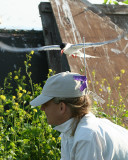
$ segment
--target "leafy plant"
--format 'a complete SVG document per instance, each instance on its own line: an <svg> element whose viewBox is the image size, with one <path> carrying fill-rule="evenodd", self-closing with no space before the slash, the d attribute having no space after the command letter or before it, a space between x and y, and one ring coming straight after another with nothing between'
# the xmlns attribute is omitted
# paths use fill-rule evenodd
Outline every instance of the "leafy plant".
<svg viewBox="0 0 128 160"><path fill-rule="evenodd" d="M35 97L41 93L42 89L41 84L33 84L32 82L30 69L32 56L34 53L33 51L26 55L26 61L24 62L26 69L26 75L21 76L21 69L12 73L10 72L4 81L4 87L0 89L0 159L3 160L11 159L22 160L33 160L37 159L40 160L44 159L51 160L60 160L60 140L58 131L53 130L51 126L47 124L46 118L44 112L40 111L40 107L34 108L30 106L29 102ZM54 73L50 68L49 72L49 76ZM25 79L29 78L29 85L27 80ZM14 92L14 90L13 84L16 88ZM14 79L14 84L12 82Z"/></svg>
<svg viewBox="0 0 128 160"><path fill-rule="evenodd" d="M0 160L44 160L60 160L60 142L61 140L59 136L60 133L54 130L53 130L51 126L47 124L45 113L40 110L40 106L35 108L29 104L31 100L40 94L43 88L42 88L41 84L33 84L31 77L31 73L30 71L32 55L35 53L33 51L26 56L26 61L24 62L26 69L26 75L21 76L21 68L13 73L10 72L5 79L3 88L0 88ZM128 95L123 97L120 91L121 85L121 79L125 73L125 70L122 69L120 72L120 77L117 76L113 78L115 82L113 86L110 85L107 79L104 78L96 82L96 73L94 70L92 73L93 77L93 81L88 81L90 86L92 83L93 88L99 88L99 94L100 96L105 89L108 97L108 101L106 105L107 106L107 110L104 109L98 101L93 101L93 107L95 111L96 116L103 117L107 117L115 123L127 128L127 125L124 120L128 117L128 112L126 109L125 103ZM118 102L114 102L112 98L112 90L116 88L118 92ZM56 73L50 69L49 69L48 78ZM29 82L27 81L27 77L29 78ZM15 86L15 91L13 86Z"/></svg>

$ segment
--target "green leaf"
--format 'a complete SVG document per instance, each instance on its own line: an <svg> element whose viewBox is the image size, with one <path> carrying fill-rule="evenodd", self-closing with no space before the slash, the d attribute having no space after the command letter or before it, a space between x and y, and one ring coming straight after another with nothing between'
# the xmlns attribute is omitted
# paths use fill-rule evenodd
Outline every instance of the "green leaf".
<svg viewBox="0 0 128 160"><path fill-rule="evenodd" d="M128 4L128 0L127 0L121 3Z"/></svg>
<svg viewBox="0 0 128 160"><path fill-rule="evenodd" d="M118 5L120 4L116 1L114 1L112 2L116 5Z"/></svg>
<svg viewBox="0 0 128 160"><path fill-rule="evenodd" d="M104 4L107 4L108 0L104 0Z"/></svg>

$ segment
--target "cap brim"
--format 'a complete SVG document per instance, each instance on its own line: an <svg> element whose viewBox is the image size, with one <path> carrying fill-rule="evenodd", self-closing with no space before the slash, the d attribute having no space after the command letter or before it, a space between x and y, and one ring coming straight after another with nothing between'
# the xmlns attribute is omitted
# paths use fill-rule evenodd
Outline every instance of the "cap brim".
<svg viewBox="0 0 128 160"><path fill-rule="evenodd" d="M30 102L30 105L35 106L39 106L51 100L53 97L49 97L42 94L38 96Z"/></svg>

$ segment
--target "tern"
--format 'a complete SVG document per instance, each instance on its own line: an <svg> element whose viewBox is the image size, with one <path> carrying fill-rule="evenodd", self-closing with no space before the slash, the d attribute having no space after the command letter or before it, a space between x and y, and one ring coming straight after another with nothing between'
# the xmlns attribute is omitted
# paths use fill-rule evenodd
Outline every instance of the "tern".
<svg viewBox="0 0 128 160"><path fill-rule="evenodd" d="M53 45L43 46L35 48L23 48L13 47L6 44L0 41L0 47L2 50L6 50L10 52L31 52L32 50L35 51L40 51L57 50L61 50L61 54L64 53L70 56L73 55L75 58L75 56L82 57L84 58L84 54L81 51L82 48L97 47L104 45L113 43L118 41L125 36L123 35L125 34L123 34L119 36L115 39L110 40L102 42L98 42L94 43L90 42L84 43L75 44L67 43L63 43L59 45ZM93 56L91 56L86 54L85 57L88 58L97 58L99 57Z"/></svg>

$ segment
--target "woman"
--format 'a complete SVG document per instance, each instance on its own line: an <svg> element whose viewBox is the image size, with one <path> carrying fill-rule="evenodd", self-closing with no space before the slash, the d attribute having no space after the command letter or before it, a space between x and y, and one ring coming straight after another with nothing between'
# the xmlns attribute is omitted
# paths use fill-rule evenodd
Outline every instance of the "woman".
<svg viewBox="0 0 128 160"><path fill-rule="evenodd" d="M90 112L90 108L91 104L87 94L87 90L86 77L80 75L76 73L67 72L63 72L50 77L47 81L43 89L41 94L32 101L30 103L31 105L36 106L42 105L41 109L46 113L47 119L49 124L57 126L54 129L58 130L61 134L61 160L128 160L128 131L125 129L113 123L106 119L101 119L96 117Z"/></svg>

